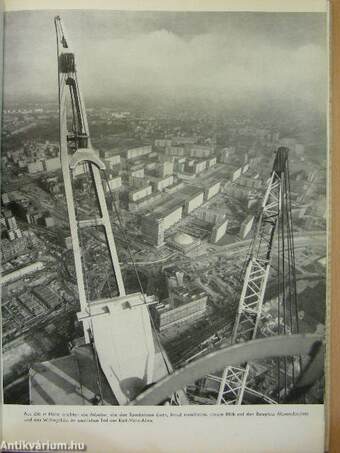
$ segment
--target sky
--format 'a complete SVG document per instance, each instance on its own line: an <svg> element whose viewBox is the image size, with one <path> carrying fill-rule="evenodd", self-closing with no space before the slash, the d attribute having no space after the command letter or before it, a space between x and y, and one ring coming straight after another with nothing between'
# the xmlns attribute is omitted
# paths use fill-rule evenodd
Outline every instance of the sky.
<svg viewBox="0 0 340 453"><path fill-rule="evenodd" d="M57 13L62 17L68 39L76 55L82 91L85 99L145 98L156 105L167 100L185 101L189 98L220 103L231 103L243 100L289 101L293 105L303 104L322 111L326 110L327 78L327 48L326 15L321 13L259 13L139 12L78 11L6 12L5 25L5 62L4 83L5 101L18 101L26 97L45 97L51 100L57 100L57 77L56 44L53 18Z"/></svg>

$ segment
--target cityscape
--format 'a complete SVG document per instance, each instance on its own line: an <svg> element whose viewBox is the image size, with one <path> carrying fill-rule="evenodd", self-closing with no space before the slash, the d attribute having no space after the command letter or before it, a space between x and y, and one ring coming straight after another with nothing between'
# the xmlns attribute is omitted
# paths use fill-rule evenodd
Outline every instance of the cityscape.
<svg viewBox="0 0 340 453"><path fill-rule="evenodd" d="M86 109L92 146L105 165L102 182L126 292L130 294L141 291L155 298L149 309L152 324L172 366L176 370L214 350L220 344L231 338L244 278L244 270L277 149L282 146L289 149L291 215L293 224L297 299L300 333L323 333L325 322L327 245L327 127L325 115L317 111L296 110L290 116L285 107L275 109L262 104L249 110L243 105L211 108L211 105L155 106L127 103L121 106L106 100L90 101ZM59 134L59 107L57 102L24 100L5 103L3 112L1 218L3 386L5 403L32 404L32 390L29 383L34 373L38 373L42 363L67 356L83 337L82 324L77 317L79 310L79 298L60 153ZM118 294L104 235L99 229L84 228L80 236L83 261L90 270L87 274L87 295L89 300L104 299ZM86 165L79 165L74 171L73 187L79 221L85 222L88 214L97 212L97 203ZM278 320L272 306L277 294L277 263L280 251L274 241L272 265L264 298L267 321L260 325L260 335L275 329ZM323 382L319 381L306 396L308 403L323 402ZM201 399L192 397L191 404L199 404Z"/></svg>

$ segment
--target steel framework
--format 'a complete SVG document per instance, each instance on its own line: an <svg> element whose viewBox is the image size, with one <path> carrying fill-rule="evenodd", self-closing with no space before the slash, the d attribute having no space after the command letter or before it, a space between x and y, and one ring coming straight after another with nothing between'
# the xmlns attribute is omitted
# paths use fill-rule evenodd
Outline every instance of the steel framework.
<svg viewBox="0 0 340 453"><path fill-rule="evenodd" d="M258 335L259 326L263 312L263 303L272 261L274 238L278 230L279 222L282 226L288 216L286 212L290 207L290 203L288 163L288 148L280 147L276 154L272 171L262 203L255 233L245 268L243 284L235 323L231 340L231 344L239 343L256 339ZM206 377L206 382L213 381L218 384L218 392L215 404L237 405L242 403L247 386L250 370L250 366L247 362L237 366L228 366L224 369L222 374L211 374ZM266 402L272 404L278 401L267 395L261 393L261 399ZM293 251L291 224L289 224L289 242ZM291 261L288 274L294 273L294 262ZM281 236L283 242L286 235L285 230ZM278 250L278 254L284 255L284 250ZM278 328L278 331L283 330L286 334L286 326L282 329ZM277 378L280 378L281 371L279 369ZM282 301L278 300L278 306L282 305ZM279 327L282 322L278 316ZM293 276L289 283L293 285ZM285 272L282 278L286 278ZM283 305L287 304L285 299ZM283 323L287 323L286 318Z"/></svg>

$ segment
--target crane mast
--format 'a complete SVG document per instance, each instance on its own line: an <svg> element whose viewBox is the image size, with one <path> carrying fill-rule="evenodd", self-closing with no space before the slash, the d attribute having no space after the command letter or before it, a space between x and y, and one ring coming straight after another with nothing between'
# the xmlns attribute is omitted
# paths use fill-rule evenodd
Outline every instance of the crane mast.
<svg viewBox="0 0 340 453"><path fill-rule="evenodd" d="M148 304L155 301L154 296L146 296L143 292L126 294L108 211L101 175L105 170L105 165L92 147L90 138L86 112L79 85L75 56L69 45L60 17L55 17L55 24L57 43L59 100L60 155L70 227L80 306L79 320L83 323L84 335L86 343L92 343L99 363L119 404L126 404L133 399L147 386L154 382L156 352L148 308ZM85 229L99 228L104 232L106 249L108 253L116 291L115 297L91 300L87 286L87 268L85 264L85 248L81 243L81 232ZM85 168L95 193L95 202L99 215L88 214L86 219L79 218L74 191L74 178L77 171L81 167ZM158 375L166 375L168 366L165 361L158 361ZM72 120L70 128L68 122L70 116Z"/></svg>
<svg viewBox="0 0 340 453"><path fill-rule="evenodd" d="M91 144L86 113L79 86L74 53L71 50L67 41L60 17L55 17L55 23L57 39L58 59L59 103L59 118L60 154L67 207L69 218L74 257L76 277L81 310L85 312L89 306L86 292L82 250L80 244L80 229L87 227L102 225L104 228L106 240L119 295L125 296L125 290L118 259L117 252L111 226L101 179L100 170L105 170L105 166L93 149ZM84 220L77 219L72 180L72 174L78 165L87 166L94 186L101 213L100 217ZM72 130L68 130L67 121L67 105L69 95L72 108ZM87 320L83 321L85 338L88 343L90 326Z"/></svg>
<svg viewBox="0 0 340 453"><path fill-rule="evenodd" d="M272 259L275 234L278 230L279 220L284 218L283 206L287 208L289 194L287 185L288 163L288 148L280 147L276 154L272 171L262 203L254 237L246 264L242 289L231 340L232 344L253 340L257 338L260 323L263 312L263 305ZM250 367L248 363L241 366L227 366L223 371L222 376L210 375L206 378L218 382L218 392L216 404L241 404L245 393ZM267 395L261 395L264 401L271 403L277 402ZM280 317L277 324L281 324Z"/></svg>

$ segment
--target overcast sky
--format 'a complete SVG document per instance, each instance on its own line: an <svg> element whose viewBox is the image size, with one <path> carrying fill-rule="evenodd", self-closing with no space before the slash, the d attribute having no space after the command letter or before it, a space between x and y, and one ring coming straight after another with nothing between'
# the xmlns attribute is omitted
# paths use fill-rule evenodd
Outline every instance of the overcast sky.
<svg viewBox="0 0 340 453"><path fill-rule="evenodd" d="M86 99L143 96L156 102L161 99L184 99L188 97L226 102L247 98L251 99L286 100L308 104L319 110L326 109L325 103L327 88L327 52L326 15L319 13L179 13L165 12L149 13L133 12L87 11L39 12L7 12L5 30L5 91L7 100L20 100L21 96L33 95L48 96L52 101L57 97L56 45L53 18L56 13L61 15L70 42L76 53L83 93Z"/></svg>

